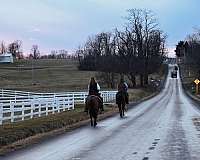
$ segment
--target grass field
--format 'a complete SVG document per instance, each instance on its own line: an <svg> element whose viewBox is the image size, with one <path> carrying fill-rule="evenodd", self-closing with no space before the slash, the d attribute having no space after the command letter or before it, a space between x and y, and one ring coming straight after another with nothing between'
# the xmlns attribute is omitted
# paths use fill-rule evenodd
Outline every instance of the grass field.
<svg viewBox="0 0 200 160"><path fill-rule="evenodd" d="M78 66L78 62L74 60L33 60L35 61L27 60L22 60L11 64L0 64L0 88L18 90L30 91L45 92L54 92L71 91L75 91L86 90L88 82L91 76L95 76L95 72L87 71L79 71L77 67Z"/></svg>
<svg viewBox="0 0 200 160"><path fill-rule="evenodd" d="M74 60L66 59L61 60L51 59L42 59L40 60L23 60L17 61L12 64L0 64L0 88L6 89L17 90L29 91L42 92L53 92L76 91L82 91L87 90L87 86L91 76L96 76L96 72L92 71L78 71L78 61ZM157 73L149 76L154 78L160 79L163 73ZM100 83L101 89L104 90L108 90L105 84ZM136 80L139 81L139 76Z"/></svg>

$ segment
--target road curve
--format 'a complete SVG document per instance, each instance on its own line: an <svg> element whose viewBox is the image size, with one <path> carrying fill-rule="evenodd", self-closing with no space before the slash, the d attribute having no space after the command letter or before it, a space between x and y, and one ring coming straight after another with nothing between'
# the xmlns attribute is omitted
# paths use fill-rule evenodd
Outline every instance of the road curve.
<svg viewBox="0 0 200 160"><path fill-rule="evenodd" d="M89 125L53 139L13 153L0 157L0 160L151 160L200 160L200 126L198 129L198 124L200 124L200 112L195 104L190 99L185 96L182 89L179 74L177 79L173 79L168 76L165 87L161 93L155 97L136 106L132 109L129 110L125 118L121 119L120 120L119 115L109 119L99 122L97 128L91 128Z"/></svg>

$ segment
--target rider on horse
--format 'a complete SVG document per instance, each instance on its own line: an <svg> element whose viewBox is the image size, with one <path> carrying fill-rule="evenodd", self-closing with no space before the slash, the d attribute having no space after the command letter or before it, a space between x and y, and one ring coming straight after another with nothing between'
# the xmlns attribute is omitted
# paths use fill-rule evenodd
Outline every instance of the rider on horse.
<svg viewBox="0 0 200 160"><path fill-rule="evenodd" d="M95 81L94 77L91 77L91 78L90 82L88 86L89 94L87 98L92 95L97 96L99 99L99 108L102 110L100 111L104 111L103 104L103 99L100 95L99 90L100 92L100 87L98 83ZM87 106L85 106L85 112L89 111L88 110Z"/></svg>
<svg viewBox="0 0 200 160"><path fill-rule="evenodd" d="M123 78L122 79L121 77L120 82L118 85L118 93L120 94L124 94L125 96L126 105L127 104L129 104L129 96L127 90L128 90L128 86L126 82L125 82Z"/></svg>

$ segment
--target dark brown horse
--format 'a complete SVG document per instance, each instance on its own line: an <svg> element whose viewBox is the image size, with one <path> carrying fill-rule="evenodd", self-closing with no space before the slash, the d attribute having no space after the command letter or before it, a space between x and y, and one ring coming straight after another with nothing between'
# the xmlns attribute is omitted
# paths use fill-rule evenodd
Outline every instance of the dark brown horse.
<svg viewBox="0 0 200 160"><path fill-rule="evenodd" d="M126 100L126 94L122 92L118 92L116 95L116 102L118 106L119 109L120 117L123 118L125 114L124 115L125 110Z"/></svg>
<svg viewBox="0 0 200 160"><path fill-rule="evenodd" d="M91 95L87 97L86 102L86 106L88 109L89 114L90 116L91 122L91 126L96 127L97 123L97 119L99 110L99 104L100 106L99 101L99 97L94 95ZM94 118L94 122L93 120Z"/></svg>

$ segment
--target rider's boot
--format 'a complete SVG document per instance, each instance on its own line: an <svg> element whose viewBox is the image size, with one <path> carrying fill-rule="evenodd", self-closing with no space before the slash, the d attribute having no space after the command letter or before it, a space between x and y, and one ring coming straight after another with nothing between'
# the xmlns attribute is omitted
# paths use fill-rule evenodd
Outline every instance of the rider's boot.
<svg viewBox="0 0 200 160"><path fill-rule="evenodd" d="M103 102L101 105L101 111L104 111Z"/></svg>
<svg viewBox="0 0 200 160"><path fill-rule="evenodd" d="M103 99L104 98L100 97L101 101L100 100L100 105L101 111L104 111L103 103Z"/></svg>
<svg viewBox="0 0 200 160"><path fill-rule="evenodd" d="M88 113L88 112L87 99L86 97L85 101L84 112Z"/></svg>
<svg viewBox="0 0 200 160"><path fill-rule="evenodd" d="M129 96L127 92L126 93L126 98L125 96L126 104L129 104Z"/></svg>

